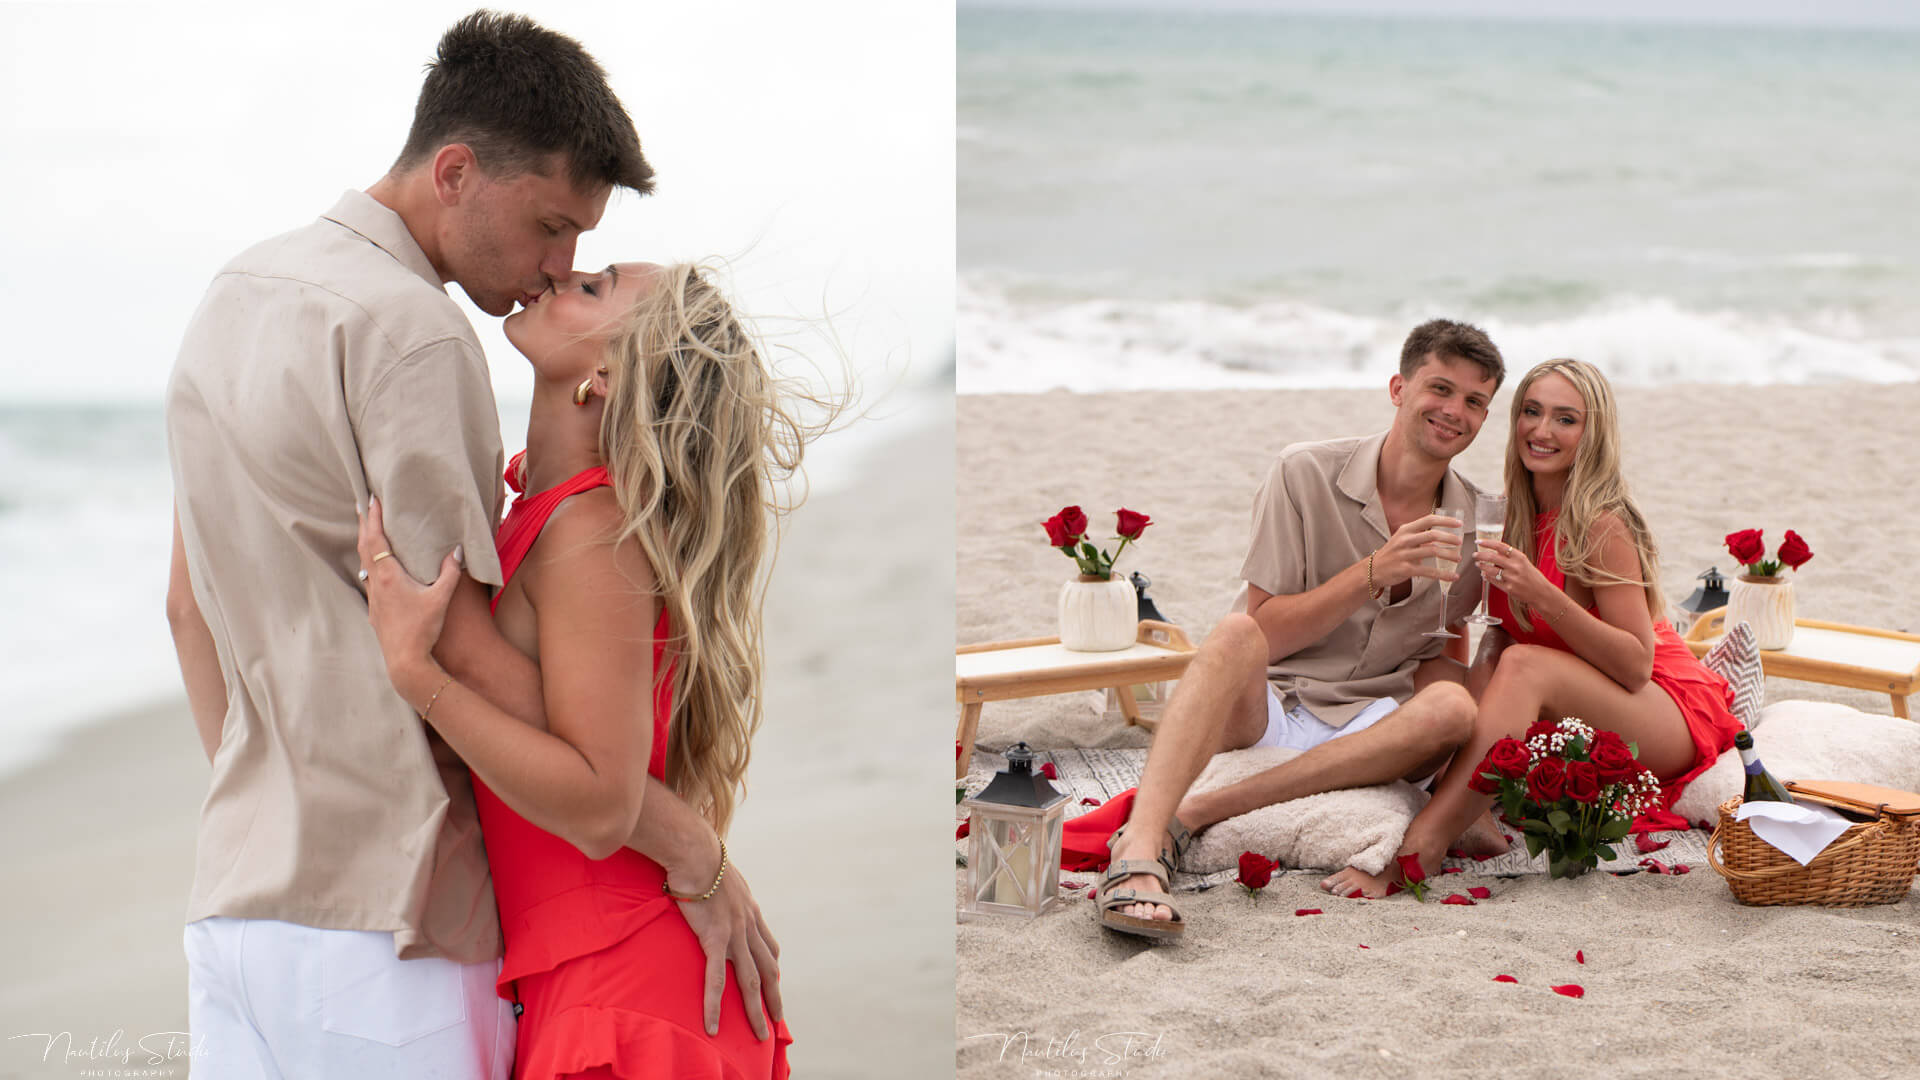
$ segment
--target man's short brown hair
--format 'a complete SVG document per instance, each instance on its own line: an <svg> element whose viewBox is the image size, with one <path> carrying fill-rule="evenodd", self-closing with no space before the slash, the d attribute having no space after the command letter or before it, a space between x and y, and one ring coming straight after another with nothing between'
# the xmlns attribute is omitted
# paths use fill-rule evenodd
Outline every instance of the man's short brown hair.
<svg viewBox="0 0 1920 1080"><path fill-rule="evenodd" d="M1504 378L1504 363L1500 352L1485 332L1473 325L1444 319L1433 319L1415 328L1406 339L1402 349L1399 373L1410 380L1429 354L1436 354L1444 359L1469 361L1477 366L1485 376L1494 380L1496 392Z"/></svg>
<svg viewBox="0 0 1920 1080"><path fill-rule="evenodd" d="M499 179L544 170L553 154L564 154L570 182L582 190L602 185L625 187L643 195L652 191L654 171L644 158L633 122L609 86L604 71L576 40L542 27L526 17L481 10L464 17L442 36L422 87L406 144L394 166L396 173L415 167L450 142L467 144L486 173Z"/></svg>

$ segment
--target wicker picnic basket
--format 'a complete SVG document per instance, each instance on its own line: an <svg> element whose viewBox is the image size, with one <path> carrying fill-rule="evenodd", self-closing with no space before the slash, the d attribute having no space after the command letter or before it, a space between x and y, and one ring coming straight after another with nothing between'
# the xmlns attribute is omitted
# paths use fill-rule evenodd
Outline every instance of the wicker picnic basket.
<svg viewBox="0 0 1920 1080"><path fill-rule="evenodd" d="M1754 835L1747 823L1733 820L1742 800L1738 795L1719 806L1719 824L1708 845L1708 862L1727 882L1737 901L1750 905L1802 904L1849 907L1898 902L1907 896L1920 861L1920 795L1848 783L1826 782L1788 783L1795 796L1858 815L1871 814L1873 819L1853 824L1805 867Z"/></svg>

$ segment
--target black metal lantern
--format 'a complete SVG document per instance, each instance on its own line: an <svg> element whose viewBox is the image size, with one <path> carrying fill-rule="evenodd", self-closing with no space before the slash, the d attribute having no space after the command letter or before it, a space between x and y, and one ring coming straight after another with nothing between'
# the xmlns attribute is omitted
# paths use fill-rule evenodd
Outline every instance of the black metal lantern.
<svg viewBox="0 0 1920 1080"><path fill-rule="evenodd" d="M1018 742L1006 751L1007 764L978 795L964 801L971 814L966 890L960 909L963 916L991 913L1034 916L1059 903L1058 888L1062 850L1062 830L1068 797L1033 768L1034 754L1025 742Z"/></svg>
<svg viewBox="0 0 1920 1080"><path fill-rule="evenodd" d="M1725 581L1716 567L1711 567L1697 578L1704 583L1677 606L1678 613L1675 618L1676 632L1684 635L1702 615L1728 605L1729 597Z"/></svg>

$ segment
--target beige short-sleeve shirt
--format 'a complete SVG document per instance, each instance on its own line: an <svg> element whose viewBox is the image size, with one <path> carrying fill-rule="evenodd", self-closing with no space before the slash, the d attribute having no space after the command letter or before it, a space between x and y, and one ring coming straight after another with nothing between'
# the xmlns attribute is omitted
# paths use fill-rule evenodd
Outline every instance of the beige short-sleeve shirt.
<svg viewBox="0 0 1920 1080"><path fill-rule="evenodd" d="M1391 535L1376 485L1384 434L1290 445L1278 455L1255 500L1250 543L1240 576L1271 595L1298 595L1321 585L1385 544ZM1408 597L1396 603L1366 600L1326 637L1269 667L1269 680L1285 708L1303 705L1331 727L1343 727L1371 700L1389 696L1403 703L1414 693L1414 671L1422 661L1441 655L1446 639L1422 636L1439 624L1443 595L1449 625L1470 614L1479 601L1480 578L1472 558L1471 520L1465 523L1459 579L1442 591L1437 582L1419 578ZM1471 510L1477 489L1449 467L1442 488L1444 503Z"/></svg>
<svg viewBox="0 0 1920 1080"><path fill-rule="evenodd" d="M356 511L377 493L395 555L416 579L431 579L448 550L463 543L467 573L486 583L502 581L492 538L502 499L503 456L489 372L474 332L398 214L357 190L313 224L255 246L220 270L189 325L167 390L166 415L176 503L193 592L215 642L229 702L200 824L188 921L211 916L276 919L319 928L392 931L400 957L441 956L469 963L500 955L498 922L467 771L391 687L357 576Z"/></svg>

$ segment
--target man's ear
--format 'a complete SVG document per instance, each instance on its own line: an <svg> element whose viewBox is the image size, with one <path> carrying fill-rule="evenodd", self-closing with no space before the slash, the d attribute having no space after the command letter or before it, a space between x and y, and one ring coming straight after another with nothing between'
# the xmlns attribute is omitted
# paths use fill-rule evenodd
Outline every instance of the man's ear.
<svg viewBox="0 0 1920 1080"><path fill-rule="evenodd" d="M471 194L473 188L480 178L476 157L465 143L449 143L436 152L430 164L430 175L436 197L443 206L457 205L463 196Z"/></svg>
<svg viewBox="0 0 1920 1080"><path fill-rule="evenodd" d="M1390 402L1397 407L1402 404L1402 397L1405 389L1406 381L1402 375L1396 372L1390 379L1389 384Z"/></svg>

